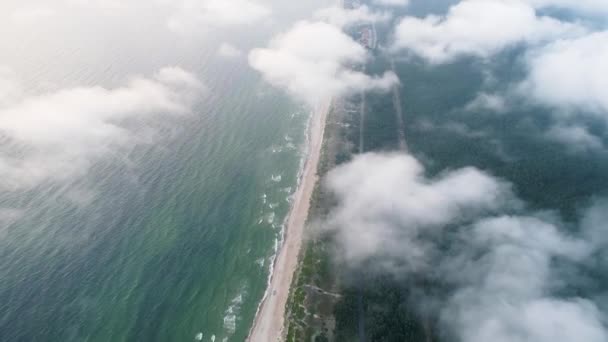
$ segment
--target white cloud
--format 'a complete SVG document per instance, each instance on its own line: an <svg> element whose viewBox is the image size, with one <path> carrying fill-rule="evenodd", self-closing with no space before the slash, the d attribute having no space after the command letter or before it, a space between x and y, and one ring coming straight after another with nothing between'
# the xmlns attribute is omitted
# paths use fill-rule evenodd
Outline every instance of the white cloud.
<svg viewBox="0 0 608 342"><path fill-rule="evenodd" d="M391 17L390 13L386 12L372 12L367 6L363 6L353 9L345 9L342 7L332 6L334 7L329 7L319 10L314 14L314 18L342 28L354 24L362 22L380 22L389 20Z"/></svg>
<svg viewBox="0 0 608 342"><path fill-rule="evenodd" d="M223 56L221 57L233 58L241 56L243 53L241 50L234 46L228 43L222 43L219 48L218 51L218 55Z"/></svg>
<svg viewBox="0 0 608 342"><path fill-rule="evenodd" d="M589 34L580 38L561 40L531 52L528 61L529 74L527 79L521 86L521 92L531 96L541 102L546 104L569 109L584 109L599 113L608 121L608 79L604 76L608 74L608 31Z"/></svg>
<svg viewBox="0 0 608 342"><path fill-rule="evenodd" d="M533 0L527 0L528 2L536 7L541 8L553 7L554 8L561 8L573 10L584 13L599 15L603 14L608 13L608 2L600 0Z"/></svg>
<svg viewBox="0 0 608 342"><path fill-rule="evenodd" d="M440 228L448 224L461 222L472 215L493 211L504 204L504 200L510 198L510 190L507 185L478 170L471 168L452 171L434 179L426 179L423 166L413 157L405 155L388 155L366 154L356 157L353 161L330 172L326 180L326 187L335 194L340 204L333 213L328 223L329 229L336 230L343 254L341 256L347 264L357 267L372 259L379 264L378 269L384 268L390 271L409 272L418 271L430 266L426 259L430 254L429 245L420 237L426 230L428 234L439 233L435 228Z"/></svg>
<svg viewBox="0 0 608 342"><path fill-rule="evenodd" d="M373 0L373 4L374 3L378 5L393 6L408 6L410 2L410 0Z"/></svg>
<svg viewBox="0 0 608 342"><path fill-rule="evenodd" d="M109 89L97 86L66 89L39 95L23 95L15 101L6 103L0 106L0 187L6 190L30 188L48 180L63 180L82 174L101 156L138 142L138 133L124 125L123 121L137 119L156 114L188 112L196 94L203 89L202 85L195 77L179 68L163 68L152 78L134 78L124 87Z"/></svg>
<svg viewBox="0 0 608 342"><path fill-rule="evenodd" d="M546 135L548 139L564 144L568 150L574 153L578 153L587 151L600 150L604 149L604 144L600 138L590 133L586 127L575 125L567 125L559 124L552 127L547 131Z"/></svg>
<svg viewBox="0 0 608 342"><path fill-rule="evenodd" d="M478 342L489 341L508 342L564 342L576 340L595 341L605 341L608 335L603 323L603 315L591 300L579 298L560 298L549 293L554 284L561 282L553 268L552 263L556 257L576 262L584 260L593 248L589 242L575 239L561 232L555 224L531 217L504 216L479 220L469 231L465 231L463 239L470 239L459 256L449 261L444 261L444 267L458 267L460 274L454 277L455 271L445 271L450 277L458 279L461 287L454 293L442 311L443 323L458 333L463 341Z"/></svg>
<svg viewBox="0 0 608 342"><path fill-rule="evenodd" d="M253 24L270 15L271 11L268 7L253 0L181 0L175 13L169 18L168 27L173 31L180 33L185 33L205 31L214 27L232 27Z"/></svg>
<svg viewBox="0 0 608 342"><path fill-rule="evenodd" d="M439 319L438 333L451 340L473 342L565 342L579 340L598 342L608 340L608 333L604 324L606 316L590 298L555 294L571 281L558 268L565 264L576 266L587 263L593 254L605 248L606 202L598 202L585 212L580 223L580 233L576 236L554 213L548 212L520 214L525 208L511 191L509 184L473 168L449 171L432 178L426 177L424 167L412 156L366 154L355 158L352 162L338 167L329 173L325 186L337 197L337 205L322 226L331 232L337 244L337 256L342 265L371 273L378 272L391 274L398 280L409 279L408 284L415 287L416 279L426 279L440 287L440 292L425 287L412 289L416 294L407 305L412 309L431 310Z"/></svg>
<svg viewBox="0 0 608 342"><path fill-rule="evenodd" d="M395 38L393 49L398 50L406 49L434 63L441 63L448 62L458 57L469 56L487 57L500 51L507 47L523 43L537 43L557 38L582 34L584 29L574 24L562 22L553 18L538 15L533 7L520 0L464 0L450 8L445 17L429 16L425 18L407 17L401 20L396 29Z"/></svg>
<svg viewBox="0 0 608 342"><path fill-rule="evenodd" d="M41 20L52 17L56 15L56 11L54 9L40 6L41 7L25 7L16 9L12 14L11 17L14 22L21 23L29 23L27 24L35 23Z"/></svg>
<svg viewBox="0 0 608 342"><path fill-rule="evenodd" d="M23 90L21 85L13 71L7 67L0 67L0 107L4 105L17 100L21 95Z"/></svg>
<svg viewBox="0 0 608 342"><path fill-rule="evenodd" d="M0 207L0 227L6 227L17 220L24 215L24 210L21 210L12 208L8 208ZM4 232L0 230L0 235L1 237Z"/></svg>
<svg viewBox="0 0 608 342"><path fill-rule="evenodd" d="M126 8L135 1L123 0L64 0L68 5L84 7L92 7L97 9L110 10L121 10Z"/></svg>
<svg viewBox="0 0 608 342"><path fill-rule="evenodd" d="M307 102L314 104L331 97L358 91L375 89L386 90L398 83L397 77L392 73L387 73L380 77L372 77L348 67L351 65L364 63L369 56L366 50L360 45L334 25L322 22L301 21L295 24L289 31L274 38L270 43L268 48L260 48L252 50L249 55L249 62L252 67L262 73L265 79L274 85L286 88L290 93Z"/></svg>
<svg viewBox="0 0 608 342"><path fill-rule="evenodd" d="M495 112L499 113L507 111L507 104L505 98L501 95L484 92L480 92L477 97L467 104L465 109L469 111L478 111L483 110Z"/></svg>

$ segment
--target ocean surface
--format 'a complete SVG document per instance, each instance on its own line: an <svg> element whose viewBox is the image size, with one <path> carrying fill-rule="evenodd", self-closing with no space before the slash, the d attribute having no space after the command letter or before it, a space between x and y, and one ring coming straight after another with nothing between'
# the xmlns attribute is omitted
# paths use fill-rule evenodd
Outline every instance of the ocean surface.
<svg viewBox="0 0 608 342"><path fill-rule="evenodd" d="M86 11L69 14L43 29L0 24L0 38L4 44L0 65L9 66L29 94L40 94L70 87L100 85L111 89L125 84L131 76L149 77L164 66L178 66L195 74L207 87L190 114L138 122L134 135L142 134L141 143L120 150L96 161L86 174L59 182L47 182L29 191L11 191L0 194L0 208L14 208L15 219L0 222L0 341L193 341L202 334L202 341L244 341L267 283L269 271L305 153L306 127L310 111L267 83L247 65L246 53L252 47L265 46L269 38L298 18L304 18L327 1L312 1L302 4L275 1L273 20L240 32L212 30L177 36L166 29L163 14L141 7L126 15ZM221 42L231 43L246 52L236 58L225 58L216 53Z"/></svg>

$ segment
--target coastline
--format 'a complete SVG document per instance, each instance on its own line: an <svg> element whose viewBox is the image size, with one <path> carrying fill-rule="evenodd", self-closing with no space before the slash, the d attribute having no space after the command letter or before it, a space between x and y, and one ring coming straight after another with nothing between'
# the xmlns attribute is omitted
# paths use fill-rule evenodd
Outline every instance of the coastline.
<svg viewBox="0 0 608 342"><path fill-rule="evenodd" d="M308 146L309 152L303 168L301 181L293 197L293 202L284 232L284 238L273 263L273 270L269 285L259 307L247 340L251 342L259 342L282 341L285 334L284 327L286 306L289 296L293 277L297 266L303 239L305 225L307 220L312 196L318 178L317 171L321 153L326 122L333 101L329 99L324 101L314 109L310 120Z"/></svg>

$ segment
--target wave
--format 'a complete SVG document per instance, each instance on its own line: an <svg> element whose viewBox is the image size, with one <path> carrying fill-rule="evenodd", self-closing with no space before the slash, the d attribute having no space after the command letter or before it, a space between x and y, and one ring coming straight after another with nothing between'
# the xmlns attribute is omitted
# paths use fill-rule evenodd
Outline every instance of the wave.
<svg viewBox="0 0 608 342"><path fill-rule="evenodd" d="M237 323L241 316L239 316L243 302L243 298L247 295L247 289L244 285L239 292L231 301L228 307L225 312L223 320L223 326L225 330L227 335L230 336L236 332ZM212 336L212 341L215 341L215 336Z"/></svg>
<svg viewBox="0 0 608 342"><path fill-rule="evenodd" d="M273 252L269 259L269 270L267 278L266 289L256 309L254 321L256 320L261 309L262 305L269 295L271 290L271 283L274 272L276 258L280 248L283 244L285 239L285 231L290 216L293 210L293 200L294 192L292 187L284 187L280 191L289 194L286 198L287 202L291 204L288 214L284 218L274 242ZM305 134L305 140L302 148L300 151L300 157L296 184L294 189L298 189L301 185L304 174L306 164L308 160L311 148L310 144L311 136L312 121L314 117L313 112L311 111L307 120L306 119ZM292 139L289 135L285 135L284 139L287 141L287 148L293 147L295 149Z"/></svg>

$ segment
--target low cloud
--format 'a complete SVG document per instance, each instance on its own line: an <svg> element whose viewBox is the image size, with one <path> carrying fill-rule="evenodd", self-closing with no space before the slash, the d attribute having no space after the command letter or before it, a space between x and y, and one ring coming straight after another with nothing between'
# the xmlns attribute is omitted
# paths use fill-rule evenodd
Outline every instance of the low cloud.
<svg viewBox="0 0 608 342"><path fill-rule="evenodd" d="M496 94L484 92L480 92L477 97L467 104L465 109L469 111L487 111L499 113L505 112L508 108L507 101L503 96Z"/></svg>
<svg viewBox="0 0 608 342"><path fill-rule="evenodd" d="M11 208L6 208L0 207L0 237L1 235L3 238L5 232L1 229L3 227L7 227L24 215L24 210L22 210Z"/></svg>
<svg viewBox="0 0 608 342"><path fill-rule="evenodd" d="M168 21L168 26L170 30L179 33L195 33L218 27L236 27L246 25L250 25L260 21L271 14L271 9L265 5L253 0L181 0L176 6L170 1L171 6L178 7Z"/></svg>
<svg viewBox="0 0 608 342"><path fill-rule="evenodd" d="M473 56L485 58L499 52L508 47L523 43L534 44L562 37L576 36L584 33L585 29L577 25L560 21L551 17L538 15L532 6L523 1L485 0L463 0L450 8L446 16L439 16L431 15L424 18L408 17L403 18L397 26L395 34L395 40L392 47L394 51L407 50L433 63L442 63L449 62L458 57L467 56Z"/></svg>
<svg viewBox="0 0 608 342"><path fill-rule="evenodd" d="M604 143L600 138L590 133L587 127L580 125L575 125L557 124L550 128L546 133L546 137L550 140L564 144L565 148L572 153L578 153L592 151L599 151L604 149Z"/></svg>
<svg viewBox="0 0 608 342"><path fill-rule="evenodd" d="M11 18L14 22L22 24L31 24L45 19L50 18L56 15L56 11L54 9L42 6L36 7L25 7L16 9L12 14Z"/></svg>
<svg viewBox="0 0 608 342"><path fill-rule="evenodd" d="M347 35L337 26L322 21L299 21L290 30L274 38L267 48L260 48L252 50L249 55L249 62L252 67L260 72L269 83L286 89L289 93L310 104L315 104L328 98L366 90L387 90L399 82L395 73L388 72L381 76L370 76L362 72L354 70L351 66L364 64L368 59L369 55L366 49Z"/></svg>
<svg viewBox="0 0 608 342"><path fill-rule="evenodd" d="M0 107L1 107L10 103L17 100L21 95L23 91L22 87L15 74L10 68L0 66Z"/></svg>
<svg viewBox="0 0 608 342"><path fill-rule="evenodd" d="M204 90L203 85L191 74L179 68L162 68L151 78L136 77L130 80L127 85L112 90L101 87L85 87L65 89L50 93L33 95L23 93L2 104L0 108L0 188L7 190L28 189L47 181L68 179L85 173L96 160L105 155L139 142L137 131L122 123L158 114L175 113L188 113L197 93Z"/></svg>
<svg viewBox="0 0 608 342"><path fill-rule="evenodd" d="M354 9L345 9L342 7L333 6L319 10L314 14L314 18L331 24L343 28L353 24L364 22L383 22L391 19L391 14L387 12L379 12L370 10L370 8L364 5Z"/></svg>
<svg viewBox="0 0 608 342"><path fill-rule="evenodd" d="M608 13L608 2L604 1L590 0L527 0L527 2L539 8L555 8L573 10L582 13L597 15L605 14Z"/></svg>
<svg viewBox="0 0 608 342"><path fill-rule="evenodd" d="M415 279L425 279L445 290L440 294L425 287L416 289L410 306L424 315L431 314L438 318L440 334L450 340L473 342L497 341L502 342L563 342L579 340L598 342L608 340L604 311L599 304L579 294L564 294L563 290L570 285L572 272L561 272L567 264L575 270L605 246L606 238L598 239L606 228L606 203L599 201L583 214L576 234L553 212L530 212L513 193L509 184L475 168L452 170L433 177L426 176L424 168L415 158L407 155L364 154L330 172L325 185L336 197L338 203L322 226L334 236L337 246L336 258L342 266L367 273L391 274L396 280L416 284Z"/></svg>
<svg viewBox="0 0 608 342"><path fill-rule="evenodd" d="M531 96L541 103L566 109L575 110L583 109L599 114L608 121L608 80L605 76L608 72L608 31L589 34L580 38L560 40L530 52L527 63L528 67L528 78L521 86L521 92Z"/></svg>
<svg viewBox="0 0 608 342"><path fill-rule="evenodd" d="M66 3L70 5L84 7L88 7L97 9L108 10L119 10L126 9L130 5L136 1L107 0L65 0Z"/></svg>
<svg viewBox="0 0 608 342"><path fill-rule="evenodd" d="M335 194L340 204L334 211L328 223L329 227L337 232L344 262L351 266L360 267L370 260L378 264L379 269L397 273L407 273L420 271L429 267L430 245L424 241L424 236L438 234L445 225L466 221L483 213L491 212L506 205L505 201L511 199L509 186L474 168L463 169L449 172L432 179L427 179L424 174L424 167L414 158L407 155L396 155L366 154L356 157L353 161L330 172L326 180L326 187ZM516 206L516 201L510 204Z"/></svg>
<svg viewBox="0 0 608 342"><path fill-rule="evenodd" d="M373 0L373 3L378 5L389 6L399 6L404 7L409 5L410 1L411 0Z"/></svg>
<svg viewBox="0 0 608 342"><path fill-rule="evenodd" d="M233 45L226 43L222 43L219 48L218 51L218 55L228 58L233 58L241 56L243 53L242 51Z"/></svg>

